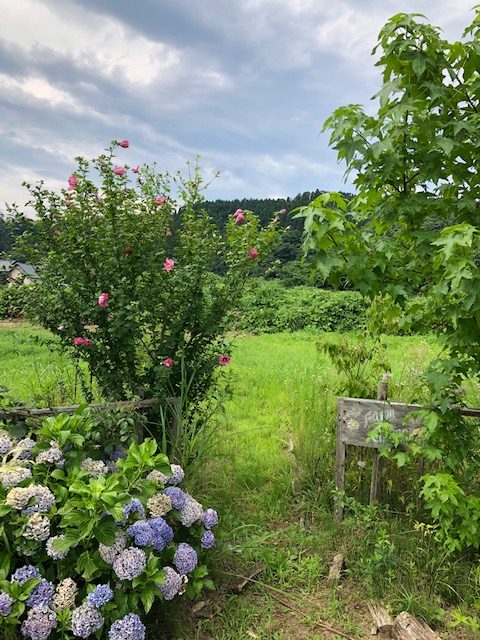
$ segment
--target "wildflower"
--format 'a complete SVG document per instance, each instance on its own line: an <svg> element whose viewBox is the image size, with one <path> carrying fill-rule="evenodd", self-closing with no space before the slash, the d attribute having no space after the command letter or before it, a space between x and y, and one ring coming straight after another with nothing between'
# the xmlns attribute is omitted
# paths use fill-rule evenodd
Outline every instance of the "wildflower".
<svg viewBox="0 0 480 640"><path fill-rule="evenodd" d="M26 524L23 534L24 538L37 541L44 541L48 539L50 535L50 522L47 516L43 516L39 513L35 513L30 516Z"/></svg>
<svg viewBox="0 0 480 640"><path fill-rule="evenodd" d="M74 189L78 184L78 179L73 173L68 179L67 181L70 189Z"/></svg>
<svg viewBox="0 0 480 640"><path fill-rule="evenodd" d="M215 537L212 531L208 530L206 530L202 533L200 544L201 542L201 547L205 549L210 549L214 546L215 542Z"/></svg>
<svg viewBox="0 0 480 640"><path fill-rule="evenodd" d="M202 518L202 522L206 529L210 529L218 524L218 516L217 512L213 509L209 508L203 514Z"/></svg>
<svg viewBox="0 0 480 640"><path fill-rule="evenodd" d="M115 534L115 541L113 546L107 546L103 544L99 543L99 553L102 559L108 564L112 564L117 556L126 548L127 542L127 537L124 532L118 530Z"/></svg>
<svg viewBox="0 0 480 640"><path fill-rule="evenodd" d="M147 521L143 520L138 520L132 525L127 529L127 534L133 537L135 545L142 547L148 546L153 543L154 533Z"/></svg>
<svg viewBox="0 0 480 640"><path fill-rule="evenodd" d="M128 148L129 146L129 141L125 139L119 142L118 145L123 148Z"/></svg>
<svg viewBox="0 0 480 640"><path fill-rule="evenodd" d="M98 610L89 606L88 604L84 603L73 611L71 622L73 635L82 638L87 638L97 632L104 625L104 619Z"/></svg>
<svg viewBox="0 0 480 640"><path fill-rule="evenodd" d="M165 575L164 581L159 587L159 588L165 600L172 600L177 594L180 590L182 586L182 577L172 568L168 566L164 567Z"/></svg>
<svg viewBox="0 0 480 640"><path fill-rule="evenodd" d="M136 167L132 167L132 173L138 174L139 172L140 167L138 164Z"/></svg>
<svg viewBox="0 0 480 640"><path fill-rule="evenodd" d="M24 565L18 569L12 574L10 578L10 582L17 582L21 587L29 580L33 578L40 578L42 577L39 571L35 566L31 565Z"/></svg>
<svg viewBox="0 0 480 640"><path fill-rule="evenodd" d="M227 355L221 355L220 357L219 355L218 361L221 366L225 366L229 365L231 361L231 357Z"/></svg>
<svg viewBox="0 0 480 640"><path fill-rule="evenodd" d="M123 176L125 173L125 168L122 166L117 166L113 168L113 173L119 176Z"/></svg>
<svg viewBox="0 0 480 640"><path fill-rule="evenodd" d="M109 301L110 295L107 293L101 293L99 297L98 298L98 305L102 308L107 308L109 304L108 299Z"/></svg>
<svg viewBox="0 0 480 640"><path fill-rule="evenodd" d="M42 577L40 582L32 591L26 602L27 606L34 607L49 606L52 601L55 592L55 588L53 584L47 580Z"/></svg>
<svg viewBox="0 0 480 640"><path fill-rule="evenodd" d="M4 592L0 592L0 616L5 617L9 615L13 605L14 601L12 597Z"/></svg>
<svg viewBox="0 0 480 640"><path fill-rule="evenodd" d="M259 254L258 250L254 247L249 250L249 255L251 259L255 259L257 258Z"/></svg>
<svg viewBox="0 0 480 640"><path fill-rule="evenodd" d="M180 543L174 555L173 562L180 574L184 575L192 572L196 567L198 563L198 558L195 549L186 543Z"/></svg>
<svg viewBox="0 0 480 640"><path fill-rule="evenodd" d="M133 547L129 547L119 554L114 561L113 565L113 569L118 578L122 580L132 580L140 575L146 567L146 556L143 550Z"/></svg>
<svg viewBox="0 0 480 640"><path fill-rule="evenodd" d="M167 487L164 491L164 495L169 497L171 501L173 508L177 510L181 509L184 505L186 500L186 494L183 490L178 487L172 486L174 487Z"/></svg>
<svg viewBox="0 0 480 640"><path fill-rule="evenodd" d="M54 542L61 540L65 540L65 535L54 536L49 538L46 543L46 551L48 556L55 560L60 560L65 558L68 554L68 550L62 551L57 551L54 547Z"/></svg>
<svg viewBox="0 0 480 640"><path fill-rule="evenodd" d="M172 508L172 502L170 498L162 493L156 493L148 499L147 504L150 513L154 518L163 516L169 512Z"/></svg>
<svg viewBox="0 0 480 640"><path fill-rule="evenodd" d="M67 578L59 583L52 601L52 605L54 610L58 611L71 609L75 604L75 598L78 591L78 588L75 582L71 578Z"/></svg>
<svg viewBox="0 0 480 640"><path fill-rule="evenodd" d="M170 258L166 258L164 262L163 268L166 272L170 272L173 270L175 263L174 259Z"/></svg>
<svg viewBox="0 0 480 640"><path fill-rule="evenodd" d="M111 625L108 636L109 640L145 640L145 626L138 615L130 613L126 615L122 618L116 621Z"/></svg>
<svg viewBox="0 0 480 640"><path fill-rule="evenodd" d="M57 620L55 612L51 610L46 606L33 607L28 612L27 617L23 622L21 626L21 631L22 635L33 640L47 640L53 629L55 629L57 625Z"/></svg>
<svg viewBox="0 0 480 640"><path fill-rule="evenodd" d="M160 206L166 203L166 197L162 195L163 196L157 196L155 199L155 204Z"/></svg>
<svg viewBox="0 0 480 640"><path fill-rule="evenodd" d="M173 366L174 362L172 358L168 357L162 361L162 363L165 367L169 368Z"/></svg>
<svg viewBox="0 0 480 640"><path fill-rule="evenodd" d="M136 513L143 519L145 516L145 510L141 502L137 498L133 498L130 502L124 505L124 516L127 521L132 514Z"/></svg>
<svg viewBox="0 0 480 640"><path fill-rule="evenodd" d="M108 603L113 597L113 593L109 585L98 585L86 598L88 605L93 608L98 608Z"/></svg>
<svg viewBox="0 0 480 640"><path fill-rule="evenodd" d="M103 461L99 460L94 460L90 457L81 462L80 467L82 471L86 471L91 477L96 478L106 474L108 469Z"/></svg>
<svg viewBox="0 0 480 640"><path fill-rule="evenodd" d="M191 496L187 493L185 503L183 507L179 511L180 520L183 525L188 527L192 526L195 522L200 521L203 515L203 509L202 505L198 502Z"/></svg>

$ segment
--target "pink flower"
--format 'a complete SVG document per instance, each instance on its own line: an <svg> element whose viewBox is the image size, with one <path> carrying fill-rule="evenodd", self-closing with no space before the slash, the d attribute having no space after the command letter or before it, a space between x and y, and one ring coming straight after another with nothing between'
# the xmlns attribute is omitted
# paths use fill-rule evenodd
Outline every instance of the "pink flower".
<svg viewBox="0 0 480 640"><path fill-rule="evenodd" d="M221 366L225 366L229 365L231 361L231 357L227 355L221 355L220 357L219 355L218 361Z"/></svg>
<svg viewBox="0 0 480 640"><path fill-rule="evenodd" d="M286 209L284 208L280 210L279 213L280 214L284 214L286 213Z"/></svg>
<svg viewBox="0 0 480 640"><path fill-rule="evenodd" d="M103 308L107 308L109 304L108 301L110 297L111 296L107 293L102 293L98 298L98 305Z"/></svg>
<svg viewBox="0 0 480 640"><path fill-rule="evenodd" d="M275 216L273 220L274 223L278 223L279 221L279 217L277 216Z"/></svg>
<svg viewBox="0 0 480 640"><path fill-rule="evenodd" d="M235 223L238 224L242 224L245 220L245 216L242 210L241 211L240 209L236 211L234 215Z"/></svg>
<svg viewBox="0 0 480 640"><path fill-rule="evenodd" d="M155 204L159 205L163 205L166 201L166 197L164 196L157 196L155 199Z"/></svg>
<svg viewBox="0 0 480 640"><path fill-rule="evenodd" d="M124 249L124 253L126 256L130 256L132 254L133 250L132 246L130 245L126 245Z"/></svg>
<svg viewBox="0 0 480 640"><path fill-rule="evenodd" d="M113 172L117 175L119 176L123 176L125 173L125 168L121 166L117 166L113 168Z"/></svg>
<svg viewBox="0 0 480 640"><path fill-rule="evenodd" d="M171 237L172 235L172 231L169 229L168 228L165 232L165 236L167 237Z"/></svg>
<svg viewBox="0 0 480 640"><path fill-rule="evenodd" d="M174 362L172 358L168 357L169 358L164 359L162 363L165 367L172 367Z"/></svg>
<svg viewBox="0 0 480 640"><path fill-rule="evenodd" d="M258 250L254 247L249 250L249 254L250 258L255 259L257 258L259 254Z"/></svg>
<svg viewBox="0 0 480 640"><path fill-rule="evenodd" d="M132 167L132 173L136 173L135 174L139 173L140 165L135 166L137 167Z"/></svg>
<svg viewBox="0 0 480 640"><path fill-rule="evenodd" d="M96 196L96 200L99 202L101 202L103 198L103 197L100 191L97 191Z"/></svg>
<svg viewBox="0 0 480 640"><path fill-rule="evenodd" d="M118 143L120 147L124 148L128 148L129 146L129 141L125 139L126 140L123 140Z"/></svg>
<svg viewBox="0 0 480 640"><path fill-rule="evenodd" d="M243 215L244 211L240 208L235 211L234 216L235 217L239 215Z"/></svg>
<svg viewBox="0 0 480 640"><path fill-rule="evenodd" d="M74 346L84 346L86 347L91 346L92 342L90 339L83 337L74 337L73 342Z"/></svg>
<svg viewBox="0 0 480 640"><path fill-rule="evenodd" d="M175 263L174 259L170 258L166 258L164 262L163 269L168 272L172 271L174 267Z"/></svg>
<svg viewBox="0 0 480 640"><path fill-rule="evenodd" d="M69 188L70 190L76 187L78 183L78 178L73 174L68 178L68 182Z"/></svg>

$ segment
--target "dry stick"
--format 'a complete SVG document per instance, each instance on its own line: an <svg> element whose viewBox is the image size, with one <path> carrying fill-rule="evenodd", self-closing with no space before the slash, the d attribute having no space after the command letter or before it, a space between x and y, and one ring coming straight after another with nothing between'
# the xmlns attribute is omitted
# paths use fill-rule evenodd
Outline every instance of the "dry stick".
<svg viewBox="0 0 480 640"><path fill-rule="evenodd" d="M251 582L263 587L272 592L281 594L280 595L289 597L289 594L279 589L262 582L253 578L249 578L242 575L224 571L223 573L242 579L246 582ZM315 626L322 628L330 633L338 635L348 640L356 640L344 632L322 622L315 622ZM307 614L290 603L285 601L270 593L271 597L293 611L301 615L305 618L308 618ZM303 598L313 606L318 607L318 605L307 598Z"/></svg>

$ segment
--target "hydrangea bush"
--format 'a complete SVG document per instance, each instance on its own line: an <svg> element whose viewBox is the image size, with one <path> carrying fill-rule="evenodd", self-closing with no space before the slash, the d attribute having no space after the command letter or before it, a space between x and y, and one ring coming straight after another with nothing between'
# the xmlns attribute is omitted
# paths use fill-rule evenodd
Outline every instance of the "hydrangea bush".
<svg viewBox="0 0 480 640"><path fill-rule="evenodd" d="M170 465L166 456L158 452L155 440L149 439L140 444L133 443L123 454L102 458L103 448L91 444L94 425L87 409L70 416L63 414L46 420L34 437L15 438L5 430L0 430L0 535L3 541L0 547L0 638L16 638L22 636L31 640L96 637L111 640L144 640L146 629L141 614L149 611L156 600L167 602L186 593L195 597L204 587L213 588L202 559L215 542L213 528L218 522L216 511L203 506L180 487L185 473L178 465Z"/></svg>

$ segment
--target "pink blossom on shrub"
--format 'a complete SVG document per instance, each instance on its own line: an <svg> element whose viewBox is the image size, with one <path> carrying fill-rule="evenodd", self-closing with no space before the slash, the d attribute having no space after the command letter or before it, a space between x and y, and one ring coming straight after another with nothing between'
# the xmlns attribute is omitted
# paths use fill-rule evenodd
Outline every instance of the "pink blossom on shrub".
<svg viewBox="0 0 480 640"><path fill-rule="evenodd" d="M220 357L219 355L218 361L221 366L225 366L229 365L231 361L231 357L227 355L221 355Z"/></svg>
<svg viewBox="0 0 480 640"><path fill-rule="evenodd" d="M70 190L75 188L76 185L77 187L78 182L78 178L74 175L72 174L68 179L67 183L68 181L69 188Z"/></svg>
<svg viewBox="0 0 480 640"><path fill-rule="evenodd" d="M118 143L120 147L124 148L128 148L129 146L129 141L125 139L126 140L123 140Z"/></svg>
<svg viewBox="0 0 480 640"><path fill-rule="evenodd" d="M280 214L284 214L286 213L286 209L284 208L280 210L279 213Z"/></svg>
<svg viewBox="0 0 480 640"><path fill-rule="evenodd" d="M91 346L92 342L90 339L83 337L74 337L73 342L74 346L84 346L86 347Z"/></svg>
<svg viewBox="0 0 480 640"><path fill-rule="evenodd" d="M175 263L174 259L170 258L166 258L164 262L163 269L168 272L172 271L174 267Z"/></svg>
<svg viewBox="0 0 480 640"><path fill-rule="evenodd" d="M162 206L161 205L165 204L166 200L166 197L162 195L163 196L157 196L155 199L155 204Z"/></svg>
<svg viewBox="0 0 480 640"><path fill-rule="evenodd" d="M140 166L138 164L136 167L132 167L132 173L136 173L135 174L139 173Z"/></svg>
<svg viewBox="0 0 480 640"><path fill-rule="evenodd" d="M124 253L126 256L130 256L133 252L133 249L131 245L126 245L124 249Z"/></svg>
<svg viewBox="0 0 480 640"><path fill-rule="evenodd" d="M117 174L115 175L123 176L125 173L125 168L121 166L117 166L113 168L113 173Z"/></svg>
<svg viewBox="0 0 480 640"><path fill-rule="evenodd" d="M249 250L249 254L250 258L255 259L257 258L259 254L258 250L254 247Z"/></svg>
<svg viewBox="0 0 480 640"><path fill-rule="evenodd" d="M107 293L102 293L98 298L98 305L103 308L107 308L109 304L108 301L110 297L111 296Z"/></svg>
<svg viewBox="0 0 480 640"><path fill-rule="evenodd" d="M173 366L174 362L172 358L168 357L169 358L165 358L162 363L165 367L169 367L168 368Z"/></svg>
<svg viewBox="0 0 480 640"><path fill-rule="evenodd" d="M235 213L234 214L235 223L238 224L240 224L244 222L245 221L245 217L244 213L242 209L237 209Z"/></svg>

